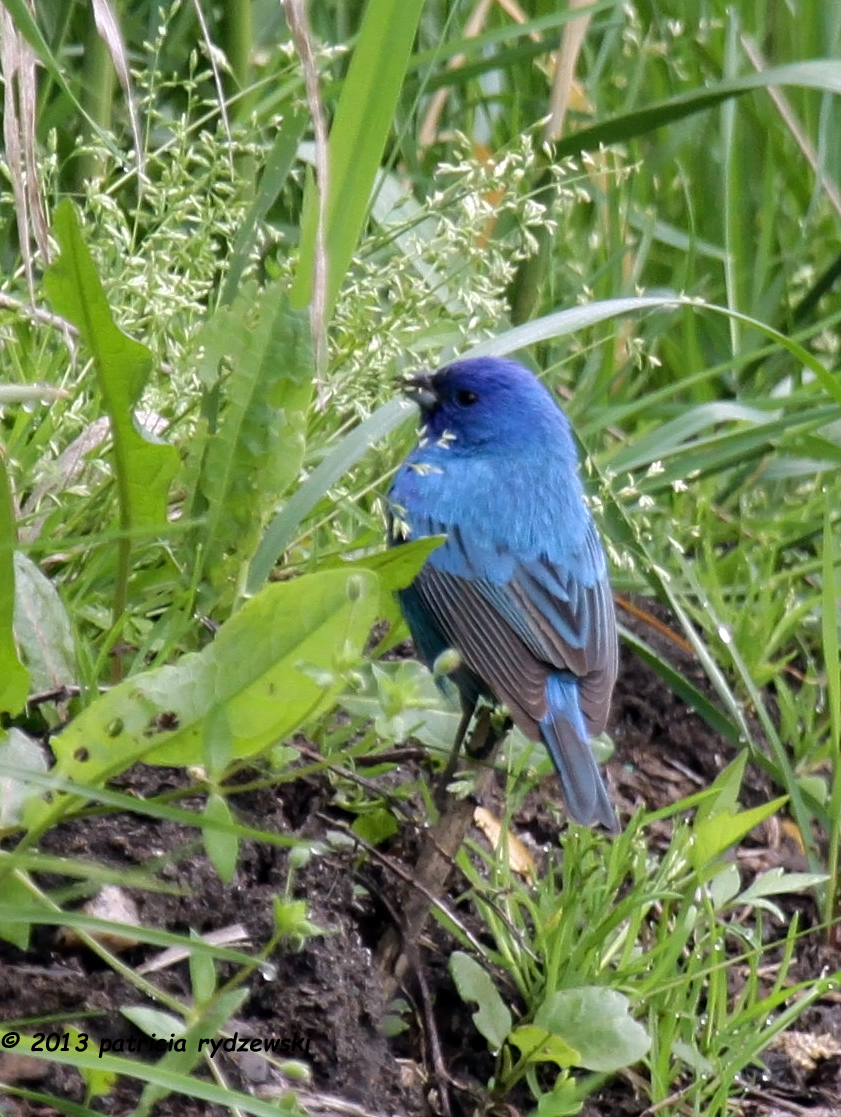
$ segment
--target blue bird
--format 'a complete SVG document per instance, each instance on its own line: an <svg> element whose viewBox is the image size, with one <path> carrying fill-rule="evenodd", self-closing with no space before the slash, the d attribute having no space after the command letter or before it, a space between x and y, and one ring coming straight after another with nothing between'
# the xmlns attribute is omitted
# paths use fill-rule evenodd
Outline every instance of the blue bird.
<svg viewBox="0 0 841 1117"><path fill-rule="evenodd" d="M521 364L495 357L460 360L432 373L418 373L406 379L404 390L422 408L421 440L399 468L389 495L389 536L391 545L431 535L446 535L446 541L430 555L414 582L398 596L420 658L430 667L445 649L455 648L461 663L452 674L466 712L482 697L506 706L513 721L529 739L544 741L556 768L569 815L577 822L616 828L616 816L590 745L590 737L605 729L618 662L615 616L604 553L578 477L578 457L568 420L544 385Z"/></svg>

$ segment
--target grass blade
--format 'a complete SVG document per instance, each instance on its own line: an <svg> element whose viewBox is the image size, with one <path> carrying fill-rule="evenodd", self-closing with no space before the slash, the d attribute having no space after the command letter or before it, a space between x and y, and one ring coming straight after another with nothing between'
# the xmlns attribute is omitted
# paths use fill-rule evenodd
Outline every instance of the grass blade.
<svg viewBox="0 0 841 1117"><path fill-rule="evenodd" d="M24 707L29 691L29 674L18 658L13 631L15 596L14 548L15 540L15 519L10 485L4 459L0 453L0 663L3 669L0 678L0 713L16 714Z"/></svg>
<svg viewBox="0 0 841 1117"><path fill-rule="evenodd" d="M555 145L556 158L576 155L604 144L621 143L716 106L727 100L756 90L778 85L791 85L841 94L841 62L827 59L792 63L692 91L600 123L567 136Z"/></svg>
<svg viewBox="0 0 841 1117"><path fill-rule="evenodd" d="M329 265L325 316L329 319L368 211L371 193L393 121L415 34L423 6L423 0L369 0L360 34L343 87L329 139L329 192L327 208L326 248ZM310 217L304 224L300 259L292 293L292 304L297 307L307 306L311 295L315 250L317 205L311 204L304 209Z"/></svg>
<svg viewBox="0 0 841 1117"><path fill-rule="evenodd" d="M299 524L331 487L377 442L403 423L414 410L414 405L397 396L385 404L350 432L314 470L277 515L264 534L250 567L246 584L246 594L254 594L268 578L275 563L292 539Z"/></svg>

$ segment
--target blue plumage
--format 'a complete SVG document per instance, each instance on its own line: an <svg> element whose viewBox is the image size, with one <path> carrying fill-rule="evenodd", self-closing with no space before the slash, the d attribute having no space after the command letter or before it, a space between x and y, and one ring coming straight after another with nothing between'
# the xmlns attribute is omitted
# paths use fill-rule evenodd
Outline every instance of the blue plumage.
<svg viewBox="0 0 841 1117"><path fill-rule="evenodd" d="M431 555L413 584L400 594L401 606L421 657L430 667L441 651L454 646L462 655L462 665L452 676L468 709L482 696L504 703L525 736L544 742L557 769L569 814L578 822L616 827L615 815L588 740L605 728L618 663L615 619L604 554L577 474L578 456L566 417L542 383L518 363L493 357L459 361L433 373L411 377L406 390L420 405L424 424L421 439L398 471L390 495L390 539L393 544L433 534L445 534L448 540Z"/></svg>

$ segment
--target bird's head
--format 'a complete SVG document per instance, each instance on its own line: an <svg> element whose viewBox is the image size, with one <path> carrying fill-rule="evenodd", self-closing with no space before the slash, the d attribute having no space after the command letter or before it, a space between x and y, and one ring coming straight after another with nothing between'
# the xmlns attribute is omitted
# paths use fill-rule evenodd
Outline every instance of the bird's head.
<svg viewBox="0 0 841 1117"><path fill-rule="evenodd" d="M496 452L511 451L539 444L548 439L572 446L567 420L547 389L532 373L519 363L506 359L486 357L457 361L434 372L420 372L404 378L404 392L420 406L426 440L452 446L454 450L474 453L489 446Z"/></svg>

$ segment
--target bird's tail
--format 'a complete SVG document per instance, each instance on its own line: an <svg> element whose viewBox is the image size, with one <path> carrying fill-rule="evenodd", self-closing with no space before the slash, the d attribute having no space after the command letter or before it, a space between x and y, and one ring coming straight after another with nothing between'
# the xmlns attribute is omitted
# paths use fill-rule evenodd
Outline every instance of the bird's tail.
<svg viewBox="0 0 841 1117"><path fill-rule="evenodd" d="M599 822L613 832L618 828L616 815L589 742L589 735L580 706L577 681L570 675L555 673L548 678L545 689L547 712L539 723L542 736L558 774L569 814L578 823L589 825Z"/></svg>

